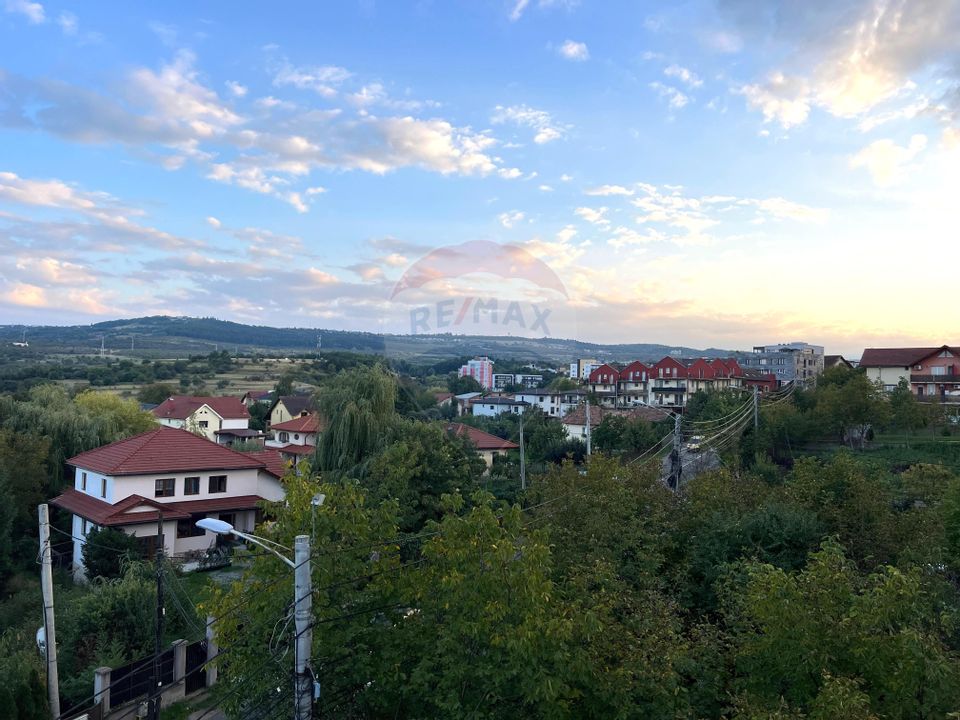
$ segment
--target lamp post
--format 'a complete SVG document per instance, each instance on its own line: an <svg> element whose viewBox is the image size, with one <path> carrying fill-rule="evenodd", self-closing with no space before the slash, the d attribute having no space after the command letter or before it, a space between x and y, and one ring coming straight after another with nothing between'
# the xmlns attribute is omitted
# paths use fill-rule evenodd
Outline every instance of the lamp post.
<svg viewBox="0 0 960 720"><path fill-rule="evenodd" d="M310 556L310 537L306 535L299 535L295 537L294 560L289 559L267 543L289 550L283 546L266 539L236 530L230 523L215 518L204 518L196 522L197 527L218 534L236 536L268 550L294 570L294 592L295 626L296 630L294 720L310 720L312 714L313 694L312 681L307 669L312 650L312 594Z"/></svg>

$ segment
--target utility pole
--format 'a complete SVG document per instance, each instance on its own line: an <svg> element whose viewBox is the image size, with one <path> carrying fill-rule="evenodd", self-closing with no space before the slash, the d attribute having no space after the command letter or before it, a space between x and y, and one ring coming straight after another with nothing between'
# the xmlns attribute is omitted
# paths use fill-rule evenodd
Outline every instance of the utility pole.
<svg viewBox="0 0 960 720"><path fill-rule="evenodd" d="M675 423L673 441L673 448L670 454L671 466L671 470L668 482L671 489L678 490L680 484L682 472L682 442L681 417L678 413L675 417Z"/></svg>
<svg viewBox="0 0 960 720"><path fill-rule="evenodd" d="M44 611L44 635L49 705L53 720L58 720L60 713L57 655L52 574L52 555L50 541L49 513L47 504L38 505L41 560L41 581Z"/></svg>
<svg viewBox="0 0 960 720"><path fill-rule="evenodd" d="M759 396L758 387L754 385L753 392L753 420L755 432L758 428L759 420Z"/></svg>
<svg viewBox="0 0 960 720"><path fill-rule="evenodd" d="M100 356L101 358L105 357L105 336L101 335L101 339Z"/></svg>
<svg viewBox="0 0 960 720"><path fill-rule="evenodd" d="M586 434L586 445L587 447L586 452L587 456L591 456L591 433L592 431L591 424L590 405L589 396L586 400L585 410Z"/></svg>
<svg viewBox="0 0 960 720"><path fill-rule="evenodd" d="M156 577L156 594L155 653L153 663L152 686L149 717L153 720L160 720L161 696L160 689L162 681L161 674L161 654L163 650L162 641L164 619L163 592L163 552L164 548L163 529L163 515L161 510L158 517L157 544L155 555Z"/></svg>
<svg viewBox="0 0 960 720"><path fill-rule="evenodd" d="M526 475L525 458L523 413L520 413L520 469L521 489L526 491Z"/></svg>
<svg viewBox="0 0 960 720"><path fill-rule="evenodd" d="M295 689L294 701L295 705L294 720L311 720L313 705L313 682L308 666L312 653L312 590L310 552L310 537L306 535L298 535L295 540L295 598L296 660Z"/></svg>

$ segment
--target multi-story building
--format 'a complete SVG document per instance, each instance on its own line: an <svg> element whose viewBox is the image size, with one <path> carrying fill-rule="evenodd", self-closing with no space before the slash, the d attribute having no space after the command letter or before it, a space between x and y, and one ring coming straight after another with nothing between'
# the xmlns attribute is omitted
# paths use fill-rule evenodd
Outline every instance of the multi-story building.
<svg viewBox="0 0 960 720"><path fill-rule="evenodd" d="M529 389L539 387L543 382L543 376L535 374L511 373L493 373L493 388L497 390L502 390L512 385L517 385L525 389Z"/></svg>
<svg viewBox="0 0 960 720"><path fill-rule="evenodd" d="M218 435L223 431L240 431L249 430L250 415L246 407L239 398L230 396L172 396L151 410L160 424L168 427L188 430L214 441L218 440ZM243 433L223 433L225 438L236 434L243 435ZM224 439L223 444L230 443Z"/></svg>
<svg viewBox="0 0 960 720"><path fill-rule="evenodd" d="M67 461L75 470L74 485L50 502L73 514L72 534L74 538L73 571L78 581L84 578L82 550L87 535L92 528L113 527L137 537L145 554L150 557L156 550L158 522L162 515L164 553L169 556L210 549L217 537L196 527L197 519L212 517L229 522L241 531L253 531L260 502L282 500L285 493L278 479L283 473L275 453L263 452L249 454L238 452L184 430L162 427L85 452Z"/></svg>
<svg viewBox="0 0 960 720"><path fill-rule="evenodd" d="M742 366L759 370L763 372L775 374L780 384L796 381L803 382L814 378L822 372L824 367L824 347L803 342L795 342L775 345L755 346L752 353L737 359Z"/></svg>
<svg viewBox="0 0 960 720"><path fill-rule="evenodd" d="M489 390L494 388L493 373L493 361L486 357L479 357L469 361L458 370L458 377L473 377L484 388Z"/></svg>
<svg viewBox="0 0 960 720"><path fill-rule="evenodd" d="M859 364L870 380L880 383L886 391L894 390L903 378L909 382L911 390L918 399L937 399L943 402L960 402L960 347L944 345L939 347L913 348L869 348L864 351Z"/></svg>
<svg viewBox="0 0 960 720"><path fill-rule="evenodd" d="M583 358L570 363L569 368L569 377L576 380L587 381L591 373L602 364L597 359L589 359Z"/></svg>
<svg viewBox="0 0 960 720"><path fill-rule="evenodd" d="M582 403L587 393L583 390L554 391L542 389L520 391L514 395L514 399L527 403L529 407L538 408L547 416L561 418Z"/></svg>
<svg viewBox="0 0 960 720"><path fill-rule="evenodd" d="M486 416L491 417L506 413L513 414L522 414L524 410L528 407L528 403L511 397L501 396L476 397L470 402L471 414L475 416Z"/></svg>

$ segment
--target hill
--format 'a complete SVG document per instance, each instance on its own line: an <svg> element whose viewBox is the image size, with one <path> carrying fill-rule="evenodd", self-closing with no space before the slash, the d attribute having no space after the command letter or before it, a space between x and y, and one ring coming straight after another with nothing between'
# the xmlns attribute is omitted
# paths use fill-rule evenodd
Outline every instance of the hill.
<svg viewBox="0 0 960 720"><path fill-rule="evenodd" d="M713 348L701 349L647 343L601 344L556 338L529 338L510 336L478 336L443 334L423 335L384 335L372 333L309 328L280 328L245 324L211 318L151 316L139 318L112 320L89 325L59 326L0 325L0 343L7 346L25 336L33 349L72 354L98 353L102 343L107 353L138 356L168 356L186 353L207 353L213 350L233 349L246 352L258 351L271 354L316 352L319 338L323 349L385 354L411 360L432 360L477 355L559 362L579 357L594 357L607 361L656 360L671 353L687 356L732 354L729 350Z"/></svg>

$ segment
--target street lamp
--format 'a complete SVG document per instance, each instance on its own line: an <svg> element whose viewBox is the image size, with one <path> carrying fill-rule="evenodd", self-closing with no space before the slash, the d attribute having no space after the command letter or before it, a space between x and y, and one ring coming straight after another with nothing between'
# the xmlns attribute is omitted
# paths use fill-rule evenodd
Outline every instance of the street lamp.
<svg viewBox="0 0 960 720"><path fill-rule="evenodd" d="M284 549L289 550L278 543L237 530L229 523L215 518L203 518L196 522L196 527L221 535L234 535L268 550L294 570L295 577L294 598L296 636L294 716L295 720L310 720L312 713L312 680L307 671L307 666L312 650L312 593L310 559L310 537L306 535L299 535L295 537L294 560L289 559L267 543L272 544Z"/></svg>

